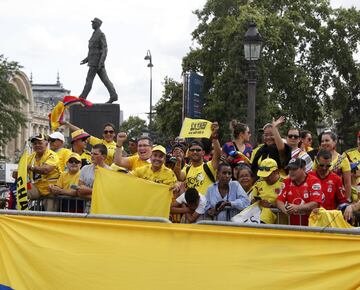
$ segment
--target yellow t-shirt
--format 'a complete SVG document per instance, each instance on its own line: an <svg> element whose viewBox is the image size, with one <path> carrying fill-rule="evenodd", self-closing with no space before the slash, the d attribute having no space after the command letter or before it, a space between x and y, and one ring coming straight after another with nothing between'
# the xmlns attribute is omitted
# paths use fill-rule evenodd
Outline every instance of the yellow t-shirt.
<svg viewBox="0 0 360 290"><path fill-rule="evenodd" d="M97 138L98 137L90 136L89 141L90 145L93 146L97 144L104 144L107 148L107 156L105 162L109 167L113 162L114 155L116 147L116 143L115 141L107 142L106 140Z"/></svg>
<svg viewBox="0 0 360 290"><path fill-rule="evenodd" d="M59 164L61 171L65 171L66 165L66 163L68 159L72 153L72 151L66 148L60 148L56 153L59 159Z"/></svg>
<svg viewBox="0 0 360 290"><path fill-rule="evenodd" d="M253 197L258 196L263 200L266 200L272 203L276 201L278 195L280 194L283 182L283 178L280 177L274 184L270 185L264 180L260 179L254 184L253 189L251 192Z"/></svg>
<svg viewBox="0 0 360 290"><path fill-rule="evenodd" d="M66 190L70 190L71 188L69 187L73 184L78 185L79 181L80 173L80 169L78 172L74 174L70 174L69 172L64 172L62 173L57 181L56 185L61 188Z"/></svg>
<svg viewBox="0 0 360 290"><path fill-rule="evenodd" d="M136 155L128 157L128 160L130 165L129 170L133 170L137 168L145 166L150 164L150 161L146 160L145 161L141 159L140 158L138 155Z"/></svg>
<svg viewBox="0 0 360 290"><path fill-rule="evenodd" d="M186 170L188 166L183 166L185 167L181 170L186 174L185 181L187 188L196 188L200 194L205 195L209 186L213 184L213 183L206 173L204 169L203 164L197 167L191 166L190 165L190 169ZM213 167L212 163L211 162L207 162L207 164L210 170L214 177L215 179L216 177L216 172L217 172Z"/></svg>
<svg viewBox="0 0 360 290"><path fill-rule="evenodd" d="M58 178L59 178L61 171L59 164L59 159L56 153L47 148L40 160L36 160L35 156L36 154L35 152L31 154L28 160L28 165L35 166L41 166L45 164L50 165L55 167L49 174L43 175L29 171L30 178L35 185L39 191L41 195L48 195L50 192L48 186L51 184L56 184Z"/></svg>
<svg viewBox="0 0 360 290"><path fill-rule="evenodd" d="M144 166L136 168L131 172L131 174L137 177L145 179L157 183L169 185L172 185L176 183L177 179L173 171L165 166L164 164L159 171L154 172L151 168L151 164L149 164Z"/></svg>
<svg viewBox="0 0 360 290"><path fill-rule="evenodd" d="M360 150L359 152L358 148L353 148L351 149L350 149L344 152L342 156L347 158L349 159L351 163L356 163L354 162L360 161Z"/></svg>

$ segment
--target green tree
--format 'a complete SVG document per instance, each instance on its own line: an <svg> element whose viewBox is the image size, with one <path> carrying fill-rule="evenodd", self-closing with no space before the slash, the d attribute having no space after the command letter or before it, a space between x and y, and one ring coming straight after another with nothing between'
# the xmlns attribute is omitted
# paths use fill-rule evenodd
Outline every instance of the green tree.
<svg viewBox="0 0 360 290"><path fill-rule="evenodd" d="M26 97L19 93L13 85L8 81L13 77L14 77L21 67L17 62L13 61L9 61L2 55L0 55L0 106L1 110L0 115L0 147L6 145L9 141L17 136L19 128L26 125L27 120L25 116L22 112L22 106L27 103Z"/></svg>
<svg viewBox="0 0 360 290"><path fill-rule="evenodd" d="M129 116L129 118L120 125L120 132L126 132L128 135L128 139L134 138L138 138L142 135L142 131L147 128L146 121L136 116Z"/></svg>
<svg viewBox="0 0 360 290"><path fill-rule="evenodd" d="M257 64L258 77L256 107L256 124L259 129L273 117L281 114L286 116L290 124L315 132L316 124L326 116L332 116L328 120L333 120L340 134L347 135L346 130L354 134L354 128L359 126L358 116L359 104L359 83L360 68L353 55L357 50L360 39L360 12L354 8L348 9L332 9L328 0L295 0L289 1L267 0L252 1L240 0L208 0L203 8L195 12L200 22L192 34L193 39L197 45L183 58L183 71L197 71L204 75L204 89L205 95L204 118L226 124L232 119L246 120L247 88L247 75L248 65L244 58L243 45L243 38L250 22L255 21L261 34L265 40L261 58ZM352 140L346 140L345 146L350 145Z"/></svg>
<svg viewBox="0 0 360 290"><path fill-rule="evenodd" d="M173 140L180 133L182 122L182 100L183 86L181 83L177 82L170 78L166 77L164 81L164 90L161 98L154 107L156 114L154 120L154 124L152 129L155 133L156 137L156 141L162 144L166 144L169 140Z"/></svg>

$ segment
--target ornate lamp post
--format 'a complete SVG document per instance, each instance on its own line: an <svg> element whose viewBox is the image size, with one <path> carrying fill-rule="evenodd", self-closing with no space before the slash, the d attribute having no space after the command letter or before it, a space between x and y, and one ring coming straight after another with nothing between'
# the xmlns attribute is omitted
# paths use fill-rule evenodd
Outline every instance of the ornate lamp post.
<svg viewBox="0 0 360 290"><path fill-rule="evenodd" d="M256 74L256 66L255 62L260 59L262 45L263 43L261 35L258 31L255 23L250 23L247 31L244 37L244 48L245 58L249 63L248 86L247 116L247 123L249 126L252 134L251 137L251 143L254 144L256 140L255 121L255 115L256 93L256 81L257 83Z"/></svg>
<svg viewBox="0 0 360 290"><path fill-rule="evenodd" d="M149 61L148 65L146 66L150 68L150 102L149 119L149 129L151 129L152 121L152 69L153 65L152 60L152 56L150 50L147 50L147 53L144 59Z"/></svg>

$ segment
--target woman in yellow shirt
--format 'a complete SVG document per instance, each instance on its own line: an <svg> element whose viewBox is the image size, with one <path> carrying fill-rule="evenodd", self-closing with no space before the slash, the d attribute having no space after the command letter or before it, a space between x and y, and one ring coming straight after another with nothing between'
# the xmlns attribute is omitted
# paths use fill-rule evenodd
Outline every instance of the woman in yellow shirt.
<svg viewBox="0 0 360 290"><path fill-rule="evenodd" d="M348 159L344 157L336 151L337 139L336 134L330 131L324 131L321 136L321 141L320 148L330 151L332 155L332 160L330 170L334 172L343 178L344 185L345 189L345 194L350 201L351 196L351 172L350 163ZM317 165L315 161L315 169Z"/></svg>

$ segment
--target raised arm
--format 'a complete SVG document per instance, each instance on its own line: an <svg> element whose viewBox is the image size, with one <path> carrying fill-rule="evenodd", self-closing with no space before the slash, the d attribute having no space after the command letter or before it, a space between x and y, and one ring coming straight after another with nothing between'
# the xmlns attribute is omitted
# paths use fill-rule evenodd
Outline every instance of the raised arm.
<svg viewBox="0 0 360 290"><path fill-rule="evenodd" d="M276 146L279 152L280 153L285 151L285 145L283 141L279 132L278 127L279 126L285 121L285 117L284 116L280 116L277 120L273 119L272 124L272 130Z"/></svg>
<svg viewBox="0 0 360 290"><path fill-rule="evenodd" d="M124 132L120 132L117 136L117 142L114 157L114 162L117 166L124 167L131 170L133 168L130 168L130 163L128 157L123 157L122 154L122 148L124 143L127 138L127 134Z"/></svg>
<svg viewBox="0 0 360 290"><path fill-rule="evenodd" d="M214 151L212 160L211 161L212 165L215 170L217 169L220 161L221 153L221 147L218 138L218 134L219 126L217 122L213 122L211 126L212 133L211 136L212 143Z"/></svg>
<svg viewBox="0 0 360 290"><path fill-rule="evenodd" d="M71 128L69 129L73 132L79 130L80 128L74 125L67 121L63 121L62 120L61 125L67 126L65 127Z"/></svg>

